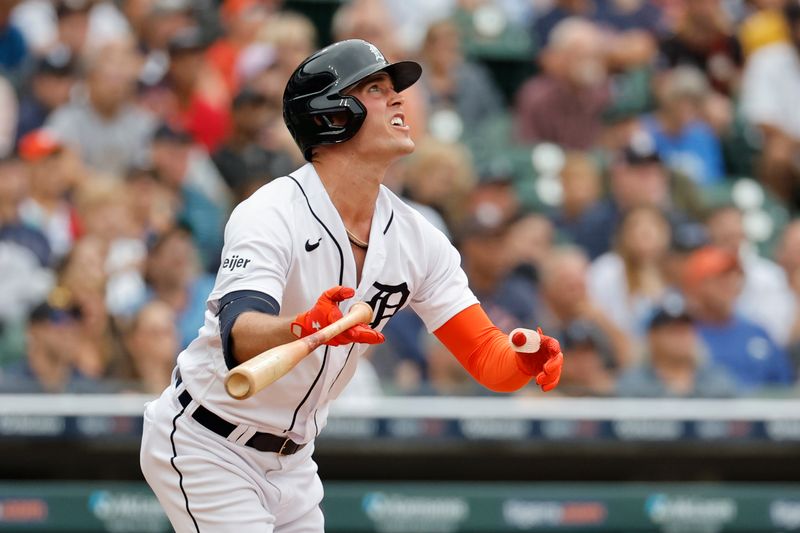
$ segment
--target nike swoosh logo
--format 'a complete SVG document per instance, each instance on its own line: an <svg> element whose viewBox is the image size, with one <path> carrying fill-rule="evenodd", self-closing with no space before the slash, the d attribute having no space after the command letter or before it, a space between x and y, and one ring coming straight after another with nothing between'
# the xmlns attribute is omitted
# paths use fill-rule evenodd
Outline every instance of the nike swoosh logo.
<svg viewBox="0 0 800 533"><path fill-rule="evenodd" d="M305 246L305 251L310 252L318 248L321 242L321 236L317 242L312 244L310 240L310 239L306 241Z"/></svg>

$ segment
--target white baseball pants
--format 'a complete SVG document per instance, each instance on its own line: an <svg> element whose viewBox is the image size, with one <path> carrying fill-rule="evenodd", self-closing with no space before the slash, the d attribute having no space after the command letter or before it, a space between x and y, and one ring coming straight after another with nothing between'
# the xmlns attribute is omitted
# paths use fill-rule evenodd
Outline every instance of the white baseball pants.
<svg viewBox="0 0 800 533"><path fill-rule="evenodd" d="M324 519L319 506L324 492L312 456L313 442L292 455L280 456L276 453L264 452L231 442L205 428L190 416L197 404L193 400L185 409L179 404L175 387L170 385L158 399L146 405L140 462L145 478L155 493L177 533L324 533Z"/></svg>

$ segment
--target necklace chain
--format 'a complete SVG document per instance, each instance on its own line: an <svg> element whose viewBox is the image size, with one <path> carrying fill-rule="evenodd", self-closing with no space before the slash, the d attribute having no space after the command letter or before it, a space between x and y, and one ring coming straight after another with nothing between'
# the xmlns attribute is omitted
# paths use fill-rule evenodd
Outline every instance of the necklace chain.
<svg viewBox="0 0 800 533"><path fill-rule="evenodd" d="M368 247L368 243L360 239L352 233L349 229L345 227L346 232L348 236L349 241L354 245L362 249L366 250Z"/></svg>

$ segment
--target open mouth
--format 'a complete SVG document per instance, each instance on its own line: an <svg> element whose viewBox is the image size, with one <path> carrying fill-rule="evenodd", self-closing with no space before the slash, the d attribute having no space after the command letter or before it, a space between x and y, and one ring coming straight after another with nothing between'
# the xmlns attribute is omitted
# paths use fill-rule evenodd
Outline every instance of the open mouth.
<svg viewBox="0 0 800 533"><path fill-rule="evenodd" d="M404 116L401 114L397 114L392 117L390 124L391 126L403 129L408 129L408 127L405 123L404 120Z"/></svg>

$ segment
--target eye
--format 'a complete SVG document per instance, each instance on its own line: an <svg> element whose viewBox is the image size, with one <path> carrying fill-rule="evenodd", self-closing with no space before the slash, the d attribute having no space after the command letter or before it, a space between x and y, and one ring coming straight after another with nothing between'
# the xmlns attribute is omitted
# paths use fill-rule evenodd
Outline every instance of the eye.
<svg viewBox="0 0 800 533"><path fill-rule="evenodd" d="M380 86L377 84L373 84L369 86L368 91L371 92L380 92L381 90Z"/></svg>

